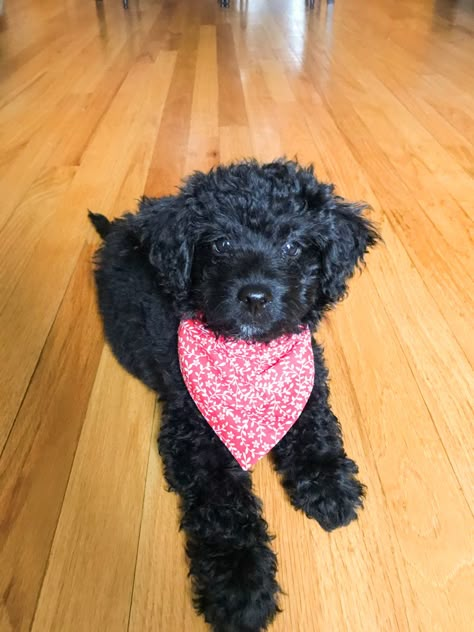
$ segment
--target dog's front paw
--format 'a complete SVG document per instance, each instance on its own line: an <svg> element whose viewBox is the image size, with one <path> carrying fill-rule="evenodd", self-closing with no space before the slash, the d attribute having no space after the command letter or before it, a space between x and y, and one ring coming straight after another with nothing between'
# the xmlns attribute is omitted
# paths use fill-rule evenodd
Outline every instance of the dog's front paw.
<svg viewBox="0 0 474 632"><path fill-rule="evenodd" d="M357 510L363 507L363 500L365 493L365 487L356 479L358 468L354 461L345 457L341 457L324 465L318 464L317 470L305 478L300 478L292 485L287 485L290 498L295 507L303 510L308 517L316 519L323 529L331 531L339 527L345 526L357 518Z"/></svg>
<svg viewBox="0 0 474 632"><path fill-rule="evenodd" d="M275 578L277 564L275 554L265 543L237 549L219 550L219 547L199 546L198 552L190 542L188 549L191 561L191 574L193 578L195 608L205 617L214 632L260 632L266 629L278 611L277 598L280 590Z"/></svg>

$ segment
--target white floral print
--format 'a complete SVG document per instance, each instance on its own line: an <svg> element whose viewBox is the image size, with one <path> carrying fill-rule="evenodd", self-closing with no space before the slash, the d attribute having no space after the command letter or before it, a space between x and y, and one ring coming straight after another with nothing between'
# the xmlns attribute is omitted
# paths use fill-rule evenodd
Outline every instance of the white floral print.
<svg viewBox="0 0 474 632"><path fill-rule="evenodd" d="M301 333L283 336L267 344L218 338L197 319L181 321L178 332L178 348L181 371L188 390L198 409L244 470L248 470L277 444L297 420L305 406L314 384L314 363L311 342L311 333L307 327Z"/></svg>

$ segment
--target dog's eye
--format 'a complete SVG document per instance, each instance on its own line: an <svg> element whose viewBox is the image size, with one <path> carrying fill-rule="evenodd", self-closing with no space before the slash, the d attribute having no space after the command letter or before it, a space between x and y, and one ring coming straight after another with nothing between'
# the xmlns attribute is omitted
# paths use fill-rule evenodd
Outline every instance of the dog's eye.
<svg viewBox="0 0 474 632"><path fill-rule="evenodd" d="M283 254L287 256L294 257L298 256L301 252L301 246L296 242L287 242L283 247Z"/></svg>
<svg viewBox="0 0 474 632"><path fill-rule="evenodd" d="M213 242L212 249L213 247L214 252L221 254L226 253L230 251L232 247L231 242L226 238L220 238Z"/></svg>

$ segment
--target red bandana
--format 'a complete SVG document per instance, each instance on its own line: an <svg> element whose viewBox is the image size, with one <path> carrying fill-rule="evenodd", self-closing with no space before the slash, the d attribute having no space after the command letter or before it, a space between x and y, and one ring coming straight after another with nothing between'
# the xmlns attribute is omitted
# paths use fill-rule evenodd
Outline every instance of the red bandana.
<svg viewBox="0 0 474 632"><path fill-rule="evenodd" d="M307 327L299 334L283 336L267 344L217 338L198 320L185 320L180 323L178 334L178 348L181 371L188 390L198 409L244 470L247 470L272 449L283 437L297 420L306 405L314 384L314 363L311 342L311 333Z"/></svg>

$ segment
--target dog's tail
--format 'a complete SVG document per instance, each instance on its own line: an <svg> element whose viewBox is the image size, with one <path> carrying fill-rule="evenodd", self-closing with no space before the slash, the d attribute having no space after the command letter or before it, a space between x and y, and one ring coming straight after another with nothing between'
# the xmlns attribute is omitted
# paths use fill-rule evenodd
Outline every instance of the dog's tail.
<svg viewBox="0 0 474 632"><path fill-rule="evenodd" d="M88 216L91 222L95 228L98 234L104 239L109 234L111 227L111 223L104 215L95 213L89 210L88 212Z"/></svg>

